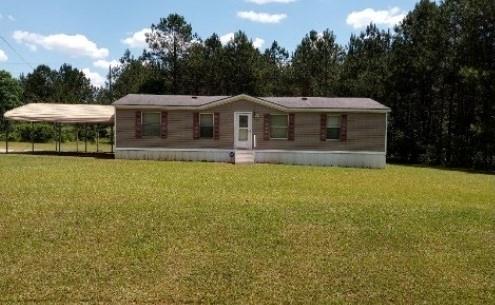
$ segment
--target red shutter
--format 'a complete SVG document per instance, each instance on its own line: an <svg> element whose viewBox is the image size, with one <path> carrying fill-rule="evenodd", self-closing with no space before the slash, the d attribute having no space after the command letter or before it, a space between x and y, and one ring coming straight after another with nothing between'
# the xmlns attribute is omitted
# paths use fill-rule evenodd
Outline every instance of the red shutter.
<svg viewBox="0 0 495 305"><path fill-rule="evenodd" d="M135 114L135 137L138 139L142 138L142 115L141 111L136 111Z"/></svg>
<svg viewBox="0 0 495 305"><path fill-rule="evenodd" d="M199 117L199 113L195 112L194 114L193 112L193 139L199 139L200 137Z"/></svg>
<svg viewBox="0 0 495 305"><path fill-rule="evenodd" d="M166 112L161 112L161 119L160 132L161 138L165 138L164 139L168 137L168 113Z"/></svg>
<svg viewBox="0 0 495 305"><path fill-rule="evenodd" d="M320 119L320 140L322 141L326 141L327 137L327 115L326 113L322 113Z"/></svg>
<svg viewBox="0 0 495 305"><path fill-rule="evenodd" d="M295 139L295 115L294 113L290 113L288 117L289 117L288 128L288 140L290 141L294 141Z"/></svg>
<svg viewBox="0 0 495 305"><path fill-rule="evenodd" d="M266 141L270 140L271 119L271 115L269 114L265 114L264 117L264 128L263 139Z"/></svg>
<svg viewBox="0 0 495 305"><path fill-rule="evenodd" d="M340 137L340 141L345 142L347 141L347 116L348 115L344 114L341 116L341 120Z"/></svg>
<svg viewBox="0 0 495 305"><path fill-rule="evenodd" d="M218 117L221 115L217 112L215 112L214 115L214 140L219 140L220 136L220 118Z"/></svg>

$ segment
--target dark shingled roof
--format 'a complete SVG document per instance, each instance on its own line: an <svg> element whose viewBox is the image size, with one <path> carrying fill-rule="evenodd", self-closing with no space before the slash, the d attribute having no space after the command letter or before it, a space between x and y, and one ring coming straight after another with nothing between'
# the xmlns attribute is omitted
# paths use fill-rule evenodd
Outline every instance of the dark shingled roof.
<svg viewBox="0 0 495 305"><path fill-rule="evenodd" d="M137 94L130 94L112 103L115 105L137 105L160 106L201 106L208 103L213 102L230 97L231 96L197 96L175 95L159 95Z"/></svg>
<svg viewBox="0 0 495 305"><path fill-rule="evenodd" d="M251 98L258 99L289 109L337 109L376 110L389 111L389 108L369 98L340 98L318 97L253 97ZM197 96L175 95L157 95L135 94L130 94L112 103L117 106L143 106L196 107L204 106L211 103L234 97L230 96Z"/></svg>
<svg viewBox="0 0 495 305"><path fill-rule="evenodd" d="M389 109L381 104L371 99L367 98L339 98L317 97L263 97L262 99L284 106L288 108L304 108L302 109L311 108L328 108L351 109L379 109L384 110Z"/></svg>

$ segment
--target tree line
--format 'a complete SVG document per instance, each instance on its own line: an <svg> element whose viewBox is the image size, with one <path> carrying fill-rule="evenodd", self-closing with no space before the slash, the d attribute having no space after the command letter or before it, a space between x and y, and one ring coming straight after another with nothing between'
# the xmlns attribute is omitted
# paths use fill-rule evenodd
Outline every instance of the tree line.
<svg viewBox="0 0 495 305"><path fill-rule="evenodd" d="M18 103L45 101L109 103L130 93L208 95L233 95L243 93L256 96L313 96L370 97L392 108L388 132L388 159L400 162L483 168L495 168L495 2L488 0L446 0L440 3L421 0L399 25L392 30L382 30L372 23L360 35L352 35L345 46L338 44L334 33L328 29L322 32L312 31L305 35L291 54L276 41L263 51L256 48L244 32L238 31L228 43L223 45L217 33L203 39L193 32L192 27L183 16L172 14L151 25L151 31L146 36L147 48L136 58L128 49L120 60L120 65L111 69L105 88L94 88L81 71L64 64L57 72L46 66L39 66L31 73L21 76L14 91L19 93ZM13 106L12 102L3 103L1 111Z"/></svg>

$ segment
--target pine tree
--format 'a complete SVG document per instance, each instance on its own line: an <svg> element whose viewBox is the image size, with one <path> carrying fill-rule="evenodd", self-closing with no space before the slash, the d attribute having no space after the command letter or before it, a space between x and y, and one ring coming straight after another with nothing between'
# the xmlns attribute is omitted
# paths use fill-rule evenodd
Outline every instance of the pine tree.
<svg viewBox="0 0 495 305"><path fill-rule="evenodd" d="M159 24L152 24L151 28L151 32L146 34L146 42L148 43L150 51L145 51L145 56L156 65L162 69L171 80L171 90L174 95L180 92L181 80L182 73L181 68L183 58L187 53L193 38L191 25L186 22L184 17L177 14L171 14L166 18L161 18Z"/></svg>

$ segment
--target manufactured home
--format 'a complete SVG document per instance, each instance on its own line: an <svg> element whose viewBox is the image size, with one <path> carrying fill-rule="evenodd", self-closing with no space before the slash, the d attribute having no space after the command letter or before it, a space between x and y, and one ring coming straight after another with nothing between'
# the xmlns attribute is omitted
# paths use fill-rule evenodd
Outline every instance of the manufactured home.
<svg viewBox="0 0 495 305"><path fill-rule="evenodd" d="M279 163L313 165L382 168L386 165L387 120L389 108L371 99L363 98L291 97L254 97L246 95L225 96L142 95L130 94L114 102L115 110L115 157L119 159L138 159L204 161L244 163Z"/></svg>

